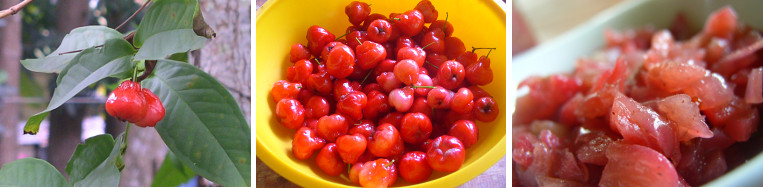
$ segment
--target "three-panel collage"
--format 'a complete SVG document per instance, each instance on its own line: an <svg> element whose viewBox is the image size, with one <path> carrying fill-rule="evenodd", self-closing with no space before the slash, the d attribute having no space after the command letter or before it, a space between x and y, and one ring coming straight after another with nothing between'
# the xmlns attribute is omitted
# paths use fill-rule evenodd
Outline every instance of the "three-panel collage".
<svg viewBox="0 0 763 188"><path fill-rule="evenodd" d="M763 96L763 1L749 0L720 1L668 0L191 0L0 0L0 187L332 187L456 187L461 188L550 187L682 187L686 186L741 187L763 186L763 134L759 133Z"/></svg>

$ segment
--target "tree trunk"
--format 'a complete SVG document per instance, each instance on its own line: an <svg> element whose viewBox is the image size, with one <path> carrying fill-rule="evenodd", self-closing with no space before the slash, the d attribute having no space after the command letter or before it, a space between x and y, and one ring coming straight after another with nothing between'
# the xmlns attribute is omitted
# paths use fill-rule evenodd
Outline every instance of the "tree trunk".
<svg viewBox="0 0 763 188"><path fill-rule="evenodd" d="M72 104L66 104L50 112L50 128L48 154L48 161L68 178L68 174L64 173L66 164L70 158L76 147L81 142L82 126L82 122L85 115L84 105L74 106L66 106ZM84 26L87 22L87 16L89 12L88 0L61 0L57 2L56 11L56 29L63 36L76 27ZM70 108L68 111L66 108Z"/></svg>
<svg viewBox="0 0 763 188"><path fill-rule="evenodd" d="M250 116L251 108L251 50L251 1L243 0L200 0L200 5L205 21L216 31L216 38L211 39L204 48L200 49L200 61L192 63L201 69L213 76L225 86L237 101L247 121L251 122Z"/></svg>
<svg viewBox="0 0 763 188"><path fill-rule="evenodd" d="M13 91L0 97L1 98L18 96L20 68L20 59L22 55L21 32L21 14L5 17L6 25L0 28L0 69L4 70L7 74L7 78L6 86L10 87ZM16 128L19 116L18 104L12 103L4 103L0 100L0 125L3 130L0 136L0 165L10 162L16 159L17 151L17 135L22 134L22 130ZM0 8L4 10L20 2L15 0L2 0Z"/></svg>

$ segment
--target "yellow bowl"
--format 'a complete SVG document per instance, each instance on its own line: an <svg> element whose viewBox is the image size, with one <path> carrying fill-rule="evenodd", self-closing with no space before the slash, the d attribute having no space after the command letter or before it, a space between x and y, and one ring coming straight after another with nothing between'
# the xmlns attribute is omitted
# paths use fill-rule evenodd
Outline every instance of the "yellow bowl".
<svg viewBox="0 0 763 188"><path fill-rule="evenodd" d="M274 115L275 103L270 95L270 91L275 81L285 79L285 70L293 64L289 62L290 45L297 43L306 44L306 33L308 26L317 25L325 28L338 36L342 34L350 24L343 8L352 1L269 0L257 13L256 24L256 92L255 96L256 106L256 155L273 170L294 183L307 187L340 187L355 186L348 178L346 172L338 177L326 175L315 165L314 157L304 161L295 159L291 150L291 143L295 130L289 129L280 124ZM432 1L439 13L438 19L445 19L445 11L449 14L448 21L454 25L454 36L461 38L468 50L471 46L480 47L494 47L499 48L490 53L491 64L494 74L494 81L483 88L494 96L500 107L500 114L496 121L489 123L478 122L479 134L478 142L467 150L464 164L458 171L451 173L434 172L428 181L413 185L399 177L394 186L431 187L451 187L462 184L480 174L493 165L506 154L506 39L505 10L495 2L487 0L457 0L453 1ZM414 8L418 0L395 1L371 0L363 2L371 3L371 12L387 15L392 12L403 12ZM484 55L487 51L478 51L478 55Z"/></svg>

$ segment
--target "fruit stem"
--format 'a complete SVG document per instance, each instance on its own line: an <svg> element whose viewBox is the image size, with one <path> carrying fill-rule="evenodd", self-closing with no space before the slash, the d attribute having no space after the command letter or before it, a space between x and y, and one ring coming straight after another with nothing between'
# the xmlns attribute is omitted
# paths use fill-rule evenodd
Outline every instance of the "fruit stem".
<svg viewBox="0 0 763 188"><path fill-rule="evenodd" d="M488 58L489 54L491 53L493 49L489 49L489 52L486 54L485 58Z"/></svg>
<svg viewBox="0 0 763 188"><path fill-rule="evenodd" d="M427 61L424 62L434 67L439 70L440 68L437 66L436 66L433 64Z"/></svg>
<svg viewBox="0 0 763 188"><path fill-rule="evenodd" d="M385 169L390 167L395 161L394 159L386 165L384 167Z"/></svg>
<svg viewBox="0 0 763 188"><path fill-rule="evenodd" d="M475 50L480 49L489 49L494 50L497 48L478 48L472 47L472 54Z"/></svg>
<svg viewBox="0 0 763 188"><path fill-rule="evenodd" d="M334 42L335 41L349 34L350 32L349 31L344 34L336 38L335 38Z"/></svg>
<svg viewBox="0 0 763 188"><path fill-rule="evenodd" d="M316 58L318 57L314 57L314 60L320 65L322 65L318 59Z"/></svg>
<svg viewBox="0 0 763 188"><path fill-rule="evenodd" d="M434 43L435 42L432 42L428 44L421 48L422 49L424 49Z"/></svg>
<svg viewBox="0 0 763 188"><path fill-rule="evenodd" d="M359 44L359 45L363 43L358 39L360 38L357 37L355 38L356 40Z"/></svg>
<svg viewBox="0 0 763 188"><path fill-rule="evenodd" d="M364 78L360 84L363 85L364 83L373 71L373 69L369 70L369 71Z"/></svg>
<svg viewBox="0 0 763 188"><path fill-rule="evenodd" d="M446 12L446 16L445 23L442 29L443 33L445 32L447 24L448 16L448 12Z"/></svg>
<svg viewBox="0 0 763 188"><path fill-rule="evenodd" d="M145 63L145 69L143 73L143 74L136 78L136 82L140 82L148 77L153 71L155 66L156 66L157 62L156 60L146 60Z"/></svg>
<svg viewBox="0 0 763 188"><path fill-rule="evenodd" d="M413 85L410 87L415 88L432 88L433 89L437 87L433 86L419 86Z"/></svg>
<svg viewBox="0 0 763 188"><path fill-rule="evenodd" d="M402 21L401 20L400 18L392 18L392 20Z"/></svg>
<svg viewBox="0 0 763 188"><path fill-rule="evenodd" d="M131 79L131 81L135 81L136 80L137 70L137 65L135 65L134 68L133 73Z"/></svg>
<svg viewBox="0 0 763 188"><path fill-rule="evenodd" d="M131 127L129 121L126 125L126 128L123 139L122 140L122 145L120 149L120 151L123 156L126 152L127 146L129 142L128 141L129 132L130 128Z"/></svg>

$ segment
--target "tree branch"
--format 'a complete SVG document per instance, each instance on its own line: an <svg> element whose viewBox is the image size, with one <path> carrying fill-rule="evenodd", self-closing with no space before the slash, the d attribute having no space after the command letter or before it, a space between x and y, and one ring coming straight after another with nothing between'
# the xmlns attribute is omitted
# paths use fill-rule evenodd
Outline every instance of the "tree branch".
<svg viewBox="0 0 763 188"><path fill-rule="evenodd" d="M129 17L119 25L114 29L117 30L118 30L131 20L143 9L151 2L151 0L147 0L144 4Z"/></svg>
<svg viewBox="0 0 763 188"><path fill-rule="evenodd" d="M10 15L14 15L17 13L27 5L33 1L35 0L25 0L5 10L0 10L0 19L6 17Z"/></svg>

